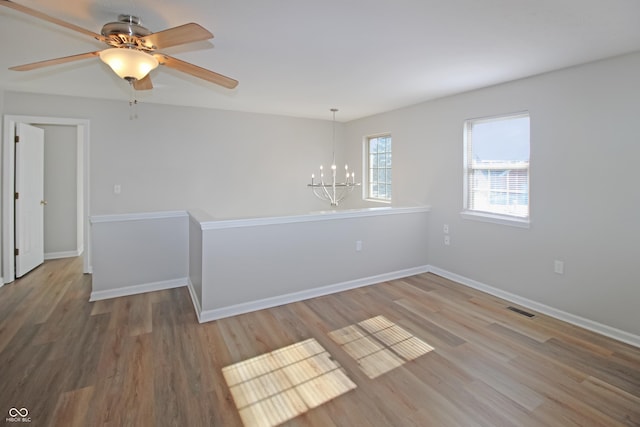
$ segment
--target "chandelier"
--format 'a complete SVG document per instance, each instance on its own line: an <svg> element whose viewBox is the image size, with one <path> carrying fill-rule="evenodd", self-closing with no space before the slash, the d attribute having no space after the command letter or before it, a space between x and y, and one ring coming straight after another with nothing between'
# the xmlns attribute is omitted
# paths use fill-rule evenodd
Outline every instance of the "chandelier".
<svg viewBox="0 0 640 427"><path fill-rule="evenodd" d="M335 158L335 115L338 109L333 108L329 110L333 113L333 146L331 170L331 181L325 181L323 164L320 168L319 182L316 182L315 174L311 174L311 183L306 186L311 188L315 196L324 201L329 201L332 207L338 206L339 202L351 193L355 187L360 186L360 183L355 183L355 172L349 172L348 164L345 164L345 182L337 182L337 168Z"/></svg>

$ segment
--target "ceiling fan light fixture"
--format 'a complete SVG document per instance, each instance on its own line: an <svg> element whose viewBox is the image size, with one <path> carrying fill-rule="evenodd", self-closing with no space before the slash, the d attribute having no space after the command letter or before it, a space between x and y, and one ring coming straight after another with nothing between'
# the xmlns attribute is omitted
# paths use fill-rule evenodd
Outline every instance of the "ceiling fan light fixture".
<svg viewBox="0 0 640 427"><path fill-rule="evenodd" d="M117 22L109 22L103 26L100 34L91 31L15 2L11 0L0 0L0 8L7 7L31 16L68 29L102 42L108 45L108 49L46 60L10 67L13 71L27 71L92 58L98 56L121 78L129 82L134 90L148 90L154 88L148 73L160 64L175 70L232 90L238 85L238 81L218 73L158 52L156 50L212 39L213 34L200 25L192 22L167 29L154 33L141 25L139 18L131 15L120 15Z"/></svg>
<svg viewBox="0 0 640 427"><path fill-rule="evenodd" d="M152 70L159 66L159 61L153 56L140 50L128 48L110 48L104 50L99 53L101 60L109 66L120 78L128 80L132 79L141 80Z"/></svg>

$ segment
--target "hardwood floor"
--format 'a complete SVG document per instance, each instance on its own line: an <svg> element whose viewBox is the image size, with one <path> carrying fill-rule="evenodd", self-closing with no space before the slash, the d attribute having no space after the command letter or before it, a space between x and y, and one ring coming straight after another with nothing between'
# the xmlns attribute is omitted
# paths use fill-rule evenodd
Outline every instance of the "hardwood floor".
<svg viewBox="0 0 640 427"><path fill-rule="evenodd" d="M199 325L186 288L88 303L91 276L81 274L81 259L51 260L22 279L0 288L0 418L9 418L11 408L27 408L31 426L243 426L243 420L261 425L324 426L640 426L640 350L537 313L532 319L507 309L507 302L430 274L425 274ZM27 425L7 420L6 425Z"/></svg>

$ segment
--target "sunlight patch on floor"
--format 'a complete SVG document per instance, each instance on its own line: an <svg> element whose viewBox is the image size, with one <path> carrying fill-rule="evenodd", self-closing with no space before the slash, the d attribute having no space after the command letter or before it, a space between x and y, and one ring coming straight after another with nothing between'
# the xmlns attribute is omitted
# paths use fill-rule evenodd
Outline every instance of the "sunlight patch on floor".
<svg viewBox="0 0 640 427"><path fill-rule="evenodd" d="M342 346L345 351L358 362L361 368L369 378L373 379L392 370L433 350L431 346L382 316L377 316L349 326L330 332L329 335L333 341Z"/></svg>
<svg viewBox="0 0 640 427"><path fill-rule="evenodd" d="M273 427L304 413L310 409L321 405L357 387L346 375L337 363L331 359L330 354L314 339L310 339L225 367L222 371L245 427Z"/></svg>

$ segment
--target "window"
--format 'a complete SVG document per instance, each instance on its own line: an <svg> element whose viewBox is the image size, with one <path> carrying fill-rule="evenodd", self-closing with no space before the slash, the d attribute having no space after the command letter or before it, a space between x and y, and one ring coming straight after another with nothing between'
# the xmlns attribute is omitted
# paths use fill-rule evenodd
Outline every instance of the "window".
<svg viewBox="0 0 640 427"><path fill-rule="evenodd" d="M366 154L368 175L366 195L368 199L383 201L391 201L392 193L392 139L390 135L378 135L380 136L368 137L366 141Z"/></svg>
<svg viewBox="0 0 640 427"><path fill-rule="evenodd" d="M529 217L529 164L530 142L530 120L527 112L506 116L469 120L465 121L464 154L464 205L465 213L517 222L528 223Z"/></svg>

